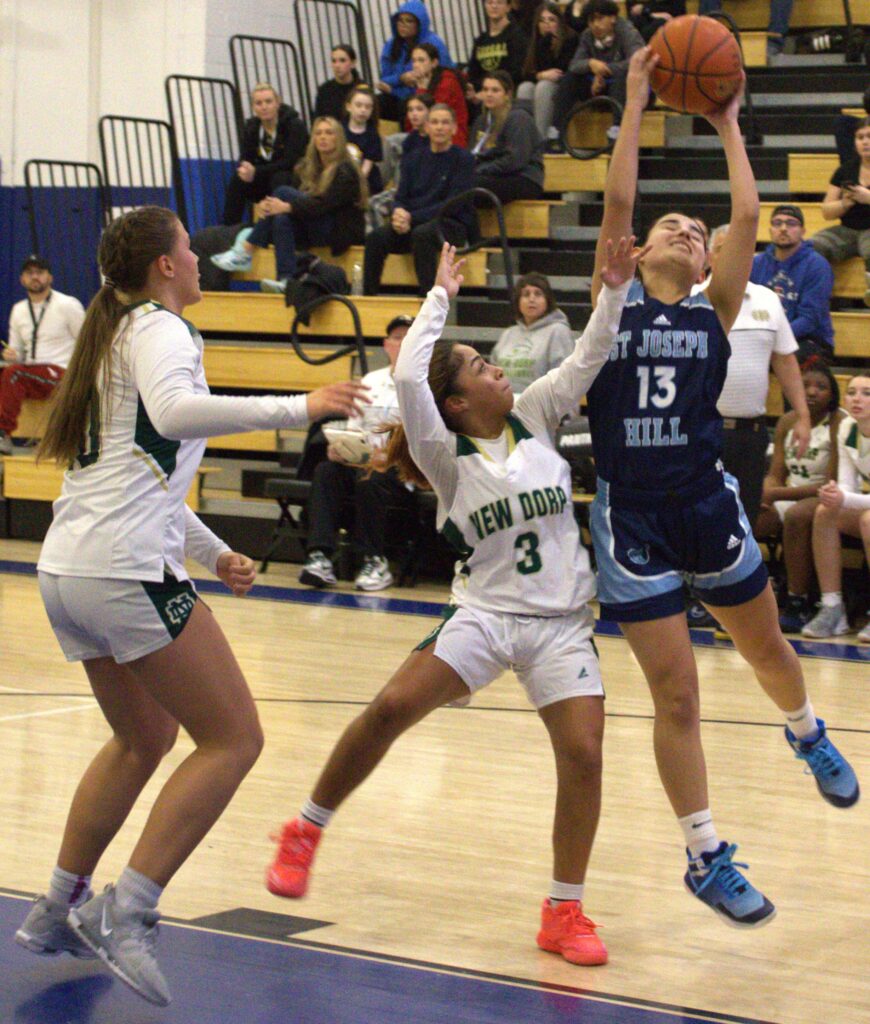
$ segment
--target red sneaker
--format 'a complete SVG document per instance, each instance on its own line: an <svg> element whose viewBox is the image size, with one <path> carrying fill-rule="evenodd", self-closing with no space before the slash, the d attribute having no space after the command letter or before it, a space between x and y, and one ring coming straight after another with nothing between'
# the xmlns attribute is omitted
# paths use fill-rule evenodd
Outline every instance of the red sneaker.
<svg viewBox="0 0 870 1024"><path fill-rule="evenodd" d="M602 965L608 962L608 952L601 939L595 934L596 924L583 914L580 901L567 901L551 906L549 899L545 899L542 906L541 927L537 937L537 944L543 950L560 954L570 963L587 966Z"/></svg>
<svg viewBox="0 0 870 1024"><path fill-rule="evenodd" d="M302 818L296 818L284 825L281 834L270 837L280 844L275 859L266 872L265 884L268 890L275 895L290 898L301 898L307 890L310 869L318 843L321 837L322 829Z"/></svg>

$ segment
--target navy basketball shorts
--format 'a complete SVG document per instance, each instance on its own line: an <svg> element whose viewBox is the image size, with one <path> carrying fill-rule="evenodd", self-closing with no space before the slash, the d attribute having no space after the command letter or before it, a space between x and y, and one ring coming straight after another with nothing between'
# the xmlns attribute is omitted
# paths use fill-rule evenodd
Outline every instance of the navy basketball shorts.
<svg viewBox="0 0 870 1024"><path fill-rule="evenodd" d="M736 606L750 601L767 587L768 573L739 498L737 481L725 472L721 488L689 504L673 503L664 495L642 507L612 507L607 482L599 480L599 488L591 507L591 531L597 563L600 619L621 622L651 621L684 611L683 583L690 584L702 601L712 606Z"/></svg>

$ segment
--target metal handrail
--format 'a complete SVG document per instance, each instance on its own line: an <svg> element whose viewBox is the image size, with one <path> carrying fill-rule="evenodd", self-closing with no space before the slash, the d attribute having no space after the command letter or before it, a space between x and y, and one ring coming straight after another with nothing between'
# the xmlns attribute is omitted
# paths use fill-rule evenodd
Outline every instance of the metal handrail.
<svg viewBox="0 0 870 1024"><path fill-rule="evenodd" d="M359 312L356 306L347 296L336 293L320 295L295 311L290 332L290 343L296 355L306 363L315 366L323 365L349 354L357 353L362 375L368 374L368 365L363 332ZM298 337L298 325L301 318L308 315L321 306L332 301L336 301L346 306L350 311L354 326L354 342L318 358L310 356L303 350Z"/></svg>
<svg viewBox="0 0 870 1024"><path fill-rule="evenodd" d="M747 74L745 84L744 95L746 110L747 127L745 134L747 145L762 145L763 137L756 127L755 122L754 110L748 76ZM724 11L715 11L705 15L725 24L735 37L741 54L741 60L745 69L745 62L742 42L739 30L733 18Z"/></svg>
<svg viewBox="0 0 870 1024"><path fill-rule="evenodd" d="M459 194L446 201L438 210L435 219L439 240L442 245L446 240L442 226L442 220L447 213L474 198L486 199L495 209L499 228L499 236L495 238L481 238L462 247L457 247L457 252L461 255L473 252L483 247L497 242L502 250L509 301L513 298L514 285L513 262L512 255L507 235L503 206L499 198L490 190L480 187L475 187Z"/></svg>
<svg viewBox="0 0 870 1024"><path fill-rule="evenodd" d="M568 127L576 116L586 109L610 109L614 116L614 123L618 124L621 120L623 108L619 102L610 96L601 95L588 98L575 104L571 109L563 127L559 133L559 140L566 153L575 159L582 160L593 159L612 150L615 140L607 136L604 146L591 149L578 149L569 144L567 137Z"/></svg>

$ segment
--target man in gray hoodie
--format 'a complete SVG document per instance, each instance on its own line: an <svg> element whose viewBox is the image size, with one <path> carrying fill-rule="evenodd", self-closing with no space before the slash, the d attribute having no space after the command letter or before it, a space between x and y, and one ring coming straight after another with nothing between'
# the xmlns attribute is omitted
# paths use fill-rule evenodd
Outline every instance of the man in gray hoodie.
<svg viewBox="0 0 870 1024"><path fill-rule="evenodd" d="M503 369L510 382L514 395L520 394L528 385L560 364L574 349L574 339L566 316L557 306L548 278L539 273L533 272L517 278L513 302L516 324L504 331L491 354L491 361Z"/></svg>
<svg viewBox="0 0 870 1024"><path fill-rule="evenodd" d="M564 131L570 111L577 102L599 95L607 95L624 106L626 99L626 85L629 59L633 53L645 45L642 36L628 20L619 16L619 8L614 0L589 0L584 10L588 17L588 27L581 35L574 55L567 71L560 80L554 100L554 126Z"/></svg>

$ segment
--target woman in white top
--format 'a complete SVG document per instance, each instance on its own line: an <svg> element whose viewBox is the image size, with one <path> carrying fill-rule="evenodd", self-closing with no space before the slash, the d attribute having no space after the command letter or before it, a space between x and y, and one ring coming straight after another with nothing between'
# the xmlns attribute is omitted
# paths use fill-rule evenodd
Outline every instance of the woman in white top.
<svg viewBox="0 0 870 1024"><path fill-rule="evenodd" d="M798 414L794 409L780 417L775 430L773 456L769 470L764 480L760 511L753 532L760 541L781 535L788 594L779 622L783 632L798 633L814 613L808 595L812 580L812 524L818 501L818 490L821 485L837 476L837 432L841 419L839 386L829 368L816 357L811 357L803 366L802 378L811 425L809 441L803 455L795 437Z"/></svg>
<svg viewBox="0 0 870 1024"><path fill-rule="evenodd" d="M870 559L870 440L870 375L856 375L847 384L844 404L848 414L839 425L837 481L831 480L818 490L819 504L816 510L813 526L813 554L821 593L821 606L816 616L803 627L802 634L811 637L828 637L848 633L849 625L842 597L842 562L840 533L862 539L866 557ZM870 623L857 634L860 641L870 644Z"/></svg>
<svg viewBox="0 0 870 1024"><path fill-rule="evenodd" d="M530 385L516 401L502 369L486 362L468 345L438 342L450 307L462 281L453 248L445 245L435 284L404 341L395 374L402 424L394 430L386 453L407 480L432 486L438 498L437 525L461 555L444 621L416 648L370 705L343 733L301 814L284 826L278 853L267 874L267 887L275 894L294 898L305 894L314 849L335 810L373 770L398 736L445 703L467 703L473 694L513 667L549 732L556 757L558 785L554 831L554 871L550 899L543 901L539 946L580 965L605 964L608 953L582 909L583 883L599 814L603 724L603 686L592 639L593 615L588 605L596 586L573 514L569 467L555 450L553 436L562 416L575 408L609 354L630 279L640 253L624 240L609 253L599 305L571 355L557 368Z"/></svg>
<svg viewBox="0 0 870 1024"><path fill-rule="evenodd" d="M260 753L262 737L254 702L226 639L206 605L198 601L183 562L190 555L214 572L239 597L251 588L256 573L251 559L231 551L184 504L208 437L245 430L298 426L327 413L350 415L357 410L363 389L352 383L333 385L300 397L221 397L209 395L202 364L202 338L180 313L200 299L198 261L183 227L171 210L147 206L115 220L103 234L98 258L106 281L90 305L49 420L39 454L68 467L38 565L40 587L51 624L68 660L80 660L113 734L85 772L73 800L48 894L38 898L15 938L35 953L98 956L142 997L163 1006L171 997L154 955L158 899L163 888L215 822ZM180 723L197 746L164 784L118 885L91 899L90 882L97 863L178 734Z"/></svg>

